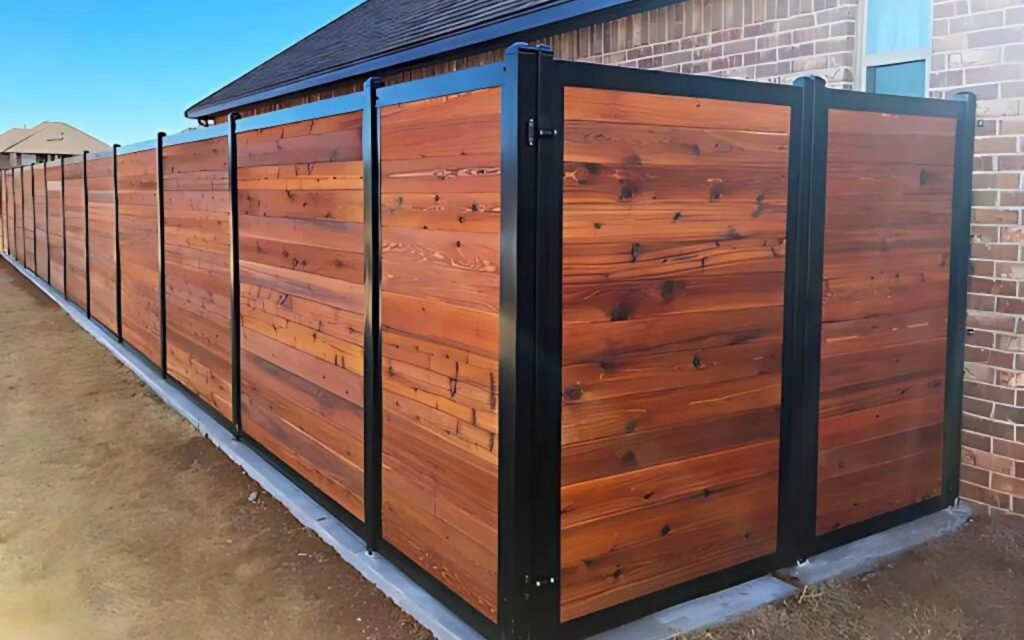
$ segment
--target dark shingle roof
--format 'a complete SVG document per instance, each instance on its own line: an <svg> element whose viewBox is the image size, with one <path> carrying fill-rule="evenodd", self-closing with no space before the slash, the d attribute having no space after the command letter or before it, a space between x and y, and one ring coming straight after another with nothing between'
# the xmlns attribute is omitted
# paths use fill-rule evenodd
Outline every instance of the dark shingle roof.
<svg viewBox="0 0 1024 640"><path fill-rule="evenodd" d="M202 117L247 103L252 96L271 97L268 92L280 95L366 73L371 73L390 66L384 59L392 54L473 32L487 26L508 24L510 36L524 27L536 28L538 21L556 22L627 4L632 0L367 0L348 12L191 107L185 114L190 117ZM452 43L452 50L486 41L500 34L492 32L478 42ZM521 18L534 17L533 24Z"/></svg>

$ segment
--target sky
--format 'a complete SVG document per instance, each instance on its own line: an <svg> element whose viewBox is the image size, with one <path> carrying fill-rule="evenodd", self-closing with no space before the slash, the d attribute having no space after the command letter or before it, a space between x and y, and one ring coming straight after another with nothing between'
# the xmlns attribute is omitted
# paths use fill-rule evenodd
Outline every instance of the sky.
<svg viewBox="0 0 1024 640"><path fill-rule="evenodd" d="M63 121L109 143L127 144L150 139L160 130L172 133L196 124L183 116L185 109L358 4L358 0L305 0L292 2L277 0L222 0L218 2L172 2L165 0L46 0L8 0L0 5L0 23L3 27L3 63L0 67L0 133L12 127L31 127L44 120Z"/></svg>

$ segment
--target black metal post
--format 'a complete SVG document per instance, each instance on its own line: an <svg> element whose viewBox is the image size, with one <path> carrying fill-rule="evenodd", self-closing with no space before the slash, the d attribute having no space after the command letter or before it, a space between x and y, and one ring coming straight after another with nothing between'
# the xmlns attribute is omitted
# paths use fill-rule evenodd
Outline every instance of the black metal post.
<svg viewBox="0 0 1024 640"><path fill-rule="evenodd" d="M826 166L828 142L828 111L825 99L826 85L820 77L802 77L795 84L803 90L798 109L800 114L796 196L797 241L793 259L799 266L794 266L787 255L787 270L792 266L797 273L787 293L795 296L799 314L790 330L794 349L783 355L797 379L784 381L784 399L790 420L782 460L785 465L781 482L783 507L780 517L791 521L781 530L786 538L780 541L780 550L786 560L793 561L805 558L814 553L816 537L817 476L822 302L824 255ZM796 398L785 397L797 391Z"/></svg>
<svg viewBox="0 0 1024 640"><path fill-rule="evenodd" d="M167 361L166 281L165 248L165 220L163 170L163 142L166 132L158 132L156 138L156 173L158 232L158 267L159 289L160 327L160 367L162 375L166 380L168 374Z"/></svg>
<svg viewBox="0 0 1024 640"><path fill-rule="evenodd" d="M502 91L501 150L501 235L499 403L499 485L498 550L499 630L503 640L556 637L559 623L559 529L561 306L560 276L561 248L561 87L547 87L554 82L550 69L553 59L551 48L516 44L505 52L506 79Z"/></svg>
<svg viewBox="0 0 1024 640"><path fill-rule="evenodd" d="M239 222L237 148L237 122L241 115L234 111L228 118L229 127L228 134L228 172L231 238L230 244L231 304L232 397L232 425L235 437L240 437L242 433L242 392L241 369L241 316L239 260Z"/></svg>
<svg viewBox="0 0 1024 640"><path fill-rule="evenodd" d="M39 275L38 262L37 214L36 209L35 186L34 176L35 174L35 168L36 163L32 163L29 168L30 182L31 188L29 196L33 211L32 218L33 261L32 271Z"/></svg>
<svg viewBox="0 0 1024 640"><path fill-rule="evenodd" d="M26 203L25 196L24 173L24 165L19 166L19 180L21 184L20 190L21 200L22 241L22 265L28 269L27 258L27 227L25 211Z"/></svg>
<svg viewBox="0 0 1024 640"><path fill-rule="evenodd" d="M381 351L380 300L381 267L380 252L380 191L381 185L379 149L380 145L379 114L377 103L377 91L384 83L378 78L370 78L364 83L365 103L363 108L362 147L364 179L364 255L365 275L364 352L364 508L365 540L368 552L374 553L379 550L382 534L382 382L380 366Z"/></svg>
<svg viewBox="0 0 1024 640"><path fill-rule="evenodd" d="M52 250L50 237L48 183L47 174L48 166L47 168L48 161L43 161L43 184L44 206L44 225L46 240L47 255L46 258L46 280L48 284L52 284L51 279L51 269L52 259L51 252Z"/></svg>
<svg viewBox="0 0 1024 640"><path fill-rule="evenodd" d="M943 433L942 500L945 505L953 505L959 494L961 447L961 421L963 397L964 353L966 337L966 311L970 254L970 229L972 198L976 108L977 98L972 92L960 92L955 97L963 103L963 113L958 117L956 131L950 263L949 304Z"/></svg>
<svg viewBox="0 0 1024 640"><path fill-rule="evenodd" d="M116 334L119 342L123 342L122 293L122 267L120 237L119 200L118 187L118 150L121 144L114 144L112 148L112 178L113 200L114 235L115 288L116 320Z"/></svg>
<svg viewBox="0 0 1024 640"><path fill-rule="evenodd" d="M84 211L84 240L85 262L85 288L86 312L87 318L91 319L91 270L89 218L89 195L87 171L88 161L88 153L87 149L82 155L83 196L84 195L83 207Z"/></svg>
<svg viewBox="0 0 1024 640"><path fill-rule="evenodd" d="M68 300L67 269L66 211L65 173L65 160L62 156L60 160L61 174L61 190L62 244L62 264L63 274L62 279L63 291L65 300Z"/></svg>

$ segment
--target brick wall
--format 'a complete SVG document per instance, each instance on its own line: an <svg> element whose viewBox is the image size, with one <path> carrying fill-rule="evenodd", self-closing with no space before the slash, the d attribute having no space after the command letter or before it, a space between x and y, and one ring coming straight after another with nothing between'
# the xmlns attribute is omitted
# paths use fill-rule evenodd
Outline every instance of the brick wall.
<svg viewBox="0 0 1024 640"><path fill-rule="evenodd" d="M551 39L556 55L591 62L686 73L710 74L768 82L790 83L798 77L811 74L825 78L829 85L838 88L852 88L855 63L855 39L858 0L690 0L589 27Z"/></svg>
<svg viewBox="0 0 1024 640"><path fill-rule="evenodd" d="M678 72L708 74L770 82L791 83L802 75L819 75L835 88L852 88L855 63L855 39L858 0L688 0L540 40L552 46L558 58ZM497 61L502 57L507 42L490 51L397 70L384 76L385 83L401 82ZM244 116L271 111L358 91L365 78L359 78L268 101L238 111ZM221 123L227 116L223 113L213 119Z"/></svg>
<svg viewBox="0 0 1024 640"><path fill-rule="evenodd" d="M973 238L968 320L963 427L962 497L988 510L1024 514L1024 299L1024 218L1024 36L1024 0L935 0L931 93L940 98L965 89L977 93L979 126L977 130L972 234Z"/></svg>

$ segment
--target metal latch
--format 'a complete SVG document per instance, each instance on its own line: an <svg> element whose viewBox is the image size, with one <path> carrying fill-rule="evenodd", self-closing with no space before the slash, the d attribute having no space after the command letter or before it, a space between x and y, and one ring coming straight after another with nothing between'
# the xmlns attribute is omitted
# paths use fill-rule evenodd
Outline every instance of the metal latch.
<svg viewBox="0 0 1024 640"><path fill-rule="evenodd" d="M559 134L557 129L547 129L539 128L535 118L530 118L528 121L528 146L535 146L538 139L555 137Z"/></svg>

